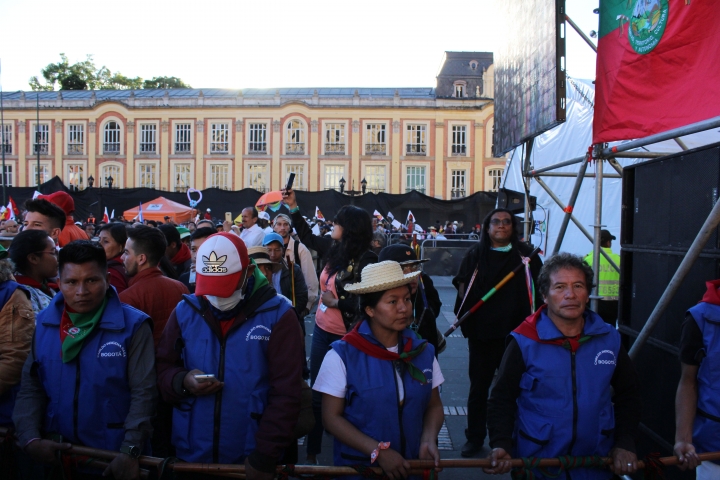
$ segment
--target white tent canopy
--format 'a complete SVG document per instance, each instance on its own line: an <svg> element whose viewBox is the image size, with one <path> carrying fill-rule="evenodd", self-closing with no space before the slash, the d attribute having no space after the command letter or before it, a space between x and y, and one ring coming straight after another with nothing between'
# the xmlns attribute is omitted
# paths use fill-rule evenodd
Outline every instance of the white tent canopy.
<svg viewBox="0 0 720 480"><path fill-rule="evenodd" d="M587 152L592 142L594 86L590 81L572 79L568 77L566 122L535 138L530 161L531 169L539 169L582 156ZM530 183L530 194L537 197L538 209L533 213L536 226L530 242L541 247L544 256L551 254L558 236L564 213L544 189L533 179L528 179ZM619 253L620 224L622 180L618 178L605 178L603 184L602 225L619 239L612 244L612 251ZM595 178L584 178L572 213L592 236L595 220ZM524 158L524 147L518 147L509 155L501 187L521 192L525 191L522 174L522 166ZM592 251L593 246L575 224L570 221L560 250L578 254L583 256ZM541 177L547 185L564 204L568 204L575 182L575 177ZM720 141L720 133L715 129L682 137L682 141L691 149ZM675 141L663 141L635 151L675 153L682 150ZM558 168L551 171L578 174L579 164ZM633 159L617 159L623 167L646 159ZM603 174L617 174L615 170L605 162ZM588 168L586 174L595 173L597 165L594 161Z"/></svg>

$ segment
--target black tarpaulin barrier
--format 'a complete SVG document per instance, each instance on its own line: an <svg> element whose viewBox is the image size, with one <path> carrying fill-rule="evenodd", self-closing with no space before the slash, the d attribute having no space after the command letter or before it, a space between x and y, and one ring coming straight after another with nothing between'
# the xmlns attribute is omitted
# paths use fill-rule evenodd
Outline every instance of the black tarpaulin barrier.
<svg viewBox="0 0 720 480"><path fill-rule="evenodd" d="M444 225L447 220L463 222L465 231L480 223L487 213L495 207L497 194L493 192L480 192L457 200L440 200L415 191L403 194L373 193L351 196L333 190L313 192L296 191L297 201L303 215L311 218L315 216L315 208L319 208L327 220L332 220L339 209L345 205L356 205L372 214L376 210L386 217L389 211L403 225L406 221L408 211L412 211L417 223L425 230L438 220ZM96 219L101 219L106 206L109 216L114 209L116 216L120 216L124 211L161 196L182 204L189 205L187 193L164 191L146 188L133 188L127 189L91 188L79 191L67 189L58 176L41 185L39 192L47 194L62 190L70 194L75 202L74 220L83 221L92 213ZM234 219L244 207L254 206L262 194L254 189L231 191L211 188L202 191L202 200L197 207L201 217L209 207L213 217L221 221L225 219L225 212L230 212ZM6 196L11 196L19 208L38 190L34 187L7 187ZM273 218L278 213L287 213L287 209L283 207L276 212L268 211ZM191 195L194 201L198 199L197 193Z"/></svg>

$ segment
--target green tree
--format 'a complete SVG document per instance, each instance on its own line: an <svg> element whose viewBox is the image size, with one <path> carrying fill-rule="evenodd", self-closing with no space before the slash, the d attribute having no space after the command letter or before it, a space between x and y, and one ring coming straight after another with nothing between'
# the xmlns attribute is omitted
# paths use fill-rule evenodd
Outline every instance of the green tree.
<svg viewBox="0 0 720 480"><path fill-rule="evenodd" d="M155 77L150 80L145 80L142 88L147 89L163 89L186 88L192 88L190 85L186 84L180 79L176 77L167 77L162 76L158 77Z"/></svg>
<svg viewBox="0 0 720 480"><path fill-rule="evenodd" d="M96 90L100 89L113 90L150 88L191 88L180 79L175 77L156 77L151 80L143 81L142 77L127 77L118 72L113 72L105 66L97 68L90 54L85 60L71 65L66 55L61 53L61 61L57 63L51 63L41 70L41 77L36 76L30 77L29 84L33 91L54 91L58 85L60 90Z"/></svg>

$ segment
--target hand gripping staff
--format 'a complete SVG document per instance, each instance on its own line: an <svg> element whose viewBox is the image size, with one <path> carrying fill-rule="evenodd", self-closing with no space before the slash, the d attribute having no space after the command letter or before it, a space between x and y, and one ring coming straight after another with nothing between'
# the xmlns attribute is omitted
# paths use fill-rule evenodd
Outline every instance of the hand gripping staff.
<svg viewBox="0 0 720 480"><path fill-rule="evenodd" d="M472 307L453 324L444 335L446 337L453 333L469 316L473 314L493 295L500 289L522 269L525 268L527 269L526 279L531 277L529 273L529 261L540 251L540 247L536 247L527 257L523 257L522 263L505 276L503 279L492 288ZM528 283L528 290L531 300L532 298L532 285L531 280ZM468 286L468 291L470 287Z"/></svg>

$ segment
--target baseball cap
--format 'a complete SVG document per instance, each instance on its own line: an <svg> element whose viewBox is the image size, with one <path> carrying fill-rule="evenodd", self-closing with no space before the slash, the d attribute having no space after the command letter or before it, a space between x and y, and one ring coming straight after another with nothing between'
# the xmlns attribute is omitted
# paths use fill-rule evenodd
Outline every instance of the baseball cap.
<svg viewBox="0 0 720 480"><path fill-rule="evenodd" d="M188 237L191 236L191 233L188 228L184 227L176 227L176 228L180 235L180 238L183 239Z"/></svg>
<svg viewBox="0 0 720 480"><path fill-rule="evenodd" d="M236 289L243 271L249 263L249 259L246 245L237 235L227 232L221 232L208 237L198 250L197 254L196 281L195 295L211 295L226 298L230 297Z"/></svg>
<svg viewBox="0 0 720 480"><path fill-rule="evenodd" d="M601 229L601 242L604 242L612 240L616 240L616 237L610 233L610 231L605 229Z"/></svg>
<svg viewBox="0 0 720 480"><path fill-rule="evenodd" d="M429 259L424 259L418 260L414 249L407 245L403 244L393 244L383 248L380 252L378 259L378 262L387 261L394 261L404 265L423 263L429 261Z"/></svg>
<svg viewBox="0 0 720 480"><path fill-rule="evenodd" d="M269 221L270 220L270 216L268 212L263 211L258 213L258 218Z"/></svg>
<svg viewBox="0 0 720 480"><path fill-rule="evenodd" d="M284 245L283 239L279 234L272 232L274 233L269 233L265 235L263 241L262 246L266 246L275 241L279 242L282 245Z"/></svg>

